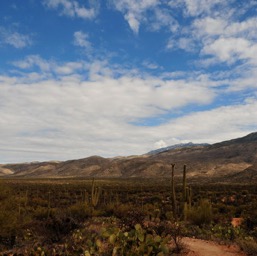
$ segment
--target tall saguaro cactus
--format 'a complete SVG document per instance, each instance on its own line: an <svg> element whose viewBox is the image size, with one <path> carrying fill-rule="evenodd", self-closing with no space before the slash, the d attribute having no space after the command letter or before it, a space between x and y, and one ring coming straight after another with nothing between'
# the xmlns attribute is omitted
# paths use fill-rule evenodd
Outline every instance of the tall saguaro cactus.
<svg viewBox="0 0 257 256"><path fill-rule="evenodd" d="M187 191L186 176L186 165L184 165L183 170L183 202L186 202L187 201L187 197L185 196L187 196L187 192L186 189Z"/></svg>
<svg viewBox="0 0 257 256"><path fill-rule="evenodd" d="M97 205L98 204L101 192L101 188L100 187L96 187L95 185L95 181L93 177L92 185L91 196L91 203L94 210Z"/></svg>
<svg viewBox="0 0 257 256"><path fill-rule="evenodd" d="M172 168L171 183L171 188L172 196L171 198L173 215L175 220L177 220L178 216L184 220L186 220L188 215L189 210L190 211L192 203L192 188L187 186L186 175L186 165L184 165L183 170L183 181L182 194L182 198L180 198L179 206L177 207L176 193L175 188L174 180L175 164L171 164Z"/></svg>
<svg viewBox="0 0 257 256"><path fill-rule="evenodd" d="M184 165L183 170L183 185L182 198L182 202L181 206L183 215L182 215L184 220L186 220L188 215L189 210L190 211L192 204L192 191L191 187L187 187L186 176L186 165Z"/></svg>
<svg viewBox="0 0 257 256"><path fill-rule="evenodd" d="M187 187L186 190L186 195L187 203L190 210L192 203L192 188L191 187Z"/></svg>
<svg viewBox="0 0 257 256"><path fill-rule="evenodd" d="M48 193L48 205L47 210L48 208L47 215L47 220L49 218L51 210L50 197L51 192L49 190Z"/></svg>
<svg viewBox="0 0 257 256"><path fill-rule="evenodd" d="M171 181L172 193L172 198L171 196L172 202L172 207L174 219L177 220L177 209L176 194L175 190L174 177L175 164L172 164L172 177Z"/></svg>

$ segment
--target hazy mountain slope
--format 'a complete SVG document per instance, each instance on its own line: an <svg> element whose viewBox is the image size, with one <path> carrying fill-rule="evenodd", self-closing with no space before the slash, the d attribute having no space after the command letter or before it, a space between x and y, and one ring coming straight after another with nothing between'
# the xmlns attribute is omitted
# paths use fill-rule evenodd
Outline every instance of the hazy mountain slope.
<svg viewBox="0 0 257 256"><path fill-rule="evenodd" d="M0 165L0 176L4 176L13 174L15 172L10 169L5 167L5 165Z"/></svg>
<svg viewBox="0 0 257 256"><path fill-rule="evenodd" d="M63 162L58 165L57 170L58 175L63 176L101 176L101 173L106 169L107 169L110 164L111 160L107 159L97 156L92 156L87 158L76 160L72 160Z"/></svg>
<svg viewBox="0 0 257 256"><path fill-rule="evenodd" d="M191 177L222 179L237 181L244 180L253 181L257 180L257 133L253 133L244 137L218 143L211 145L198 145L172 148L163 152L148 155L110 158L106 158L95 156L82 159L59 162L28 163L20 164L16 164L0 165L0 172L2 176L19 177L113 177L161 177L170 176L171 166L172 162L176 164L176 173L181 175L184 164L187 164L188 176Z"/></svg>
<svg viewBox="0 0 257 256"><path fill-rule="evenodd" d="M58 167L58 162L37 162L35 163L27 163L15 164L11 164L3 165L3 167L7 169L11 172L12 172L14 176L38 176L43 175L43 176L53 175L54 171L55 172L57 165Z"/></svg>
<svg viewBox="0 0 257 256"><path fill-rule="evenodd" d="M220 176L227 175L231 173L236 173L246 169L252 165L257 162L257 133L253 133L242 138L232 140L214 144L209 146L202 146L191 148L186 148L174 150L158 154L155 157L160 160L171 163L176 163L181 169L181 165L186 164L188 165L188 171L191 172L191 175L205 175Z"/></svg>
<svg viewBox="0 0 257 256"><path fill-rule="evenodd" d="M249 167L242 171L234 174L229 175L225 178L231 182L239 182L237 183L246 182L250 183L253 182L257 182L257 164L256 164L249 166Z"/></svg>

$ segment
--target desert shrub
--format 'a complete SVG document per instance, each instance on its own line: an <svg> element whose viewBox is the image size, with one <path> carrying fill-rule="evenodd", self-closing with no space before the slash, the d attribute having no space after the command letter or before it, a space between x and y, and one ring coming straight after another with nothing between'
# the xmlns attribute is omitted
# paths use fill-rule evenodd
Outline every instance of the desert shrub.
<svg viewBox="0 0 257 256"><path fill-rule="evenodd" d="M210 202L206 199L202 199L197 206L194 206L189 209L188 210L187 216L189 221L196 225L201 226L205 224L210 224L212 220L213 216L212 210L212 206Z"/></svg>
<svg viewBox="0 0 257 256"><path fill-rule="evenodd" d="M69 215L68 211L62 210L58 210L56 211L52 211L48 218L43 222L38 225L41 225L41 228L39 228L40 233L45 237L45 241L48 242L59 242L70 233L79 226L77 222Z"/></svg>
<svg viewBox="0 0 257 256"><path fill-rule="evenodd" d="M109 202L108 204L104 206L104 216L107 217L113 216L117 216L117 212L115 215L115 211L116 212L118 207L116 203L112 202Z"/></svg>
<svg viewBox="0 0 257 256"><path fill-rule="evenodd" d="M140 224L136 224L134 227L129 230L125 231L121 229L115 227L107 229L103 229L100 234L101 239L97 238L95 244L98 244L98 251L103 247L109 249L109 255L121 255L127 256L134 255L170 255L170 249L168 245L170 238L170 236L162 237L152 232L152 230L144 229ZM108 255L105 251L104 254L97 254L100 255Z"/></svg>
<svg viewBox="0 0 257 256"><path fill-rule="evenodd" d="M243 225L244 227L247 231L247 232L256 238L257 238L257 212L256 210L252 210L251 216L248 216L244 221Z"/></svg>
<svg viewBox="0 0 257 256"><path fill-rule="evenodd" d="M130 229L134 227L136 223L142 224L144 219L145 219L146 215L145 211L141 208L137 208L132 204L121 204L114 207L105 209L107 210L105 211L110 211L110 209L113 213L113 216L119 218L121 221L121 225Z"/></svg>
<svg viewBox="0 0 257 256"><path fill-rule="evenodd" d="M80 255L91 256L95 255L100 256L135 256L139 255L152 256L150 255L166 256L171 255L171 249L169 244L170 240L170 236L162 237L152 232L151 230L143 228L140 224L136 224L132 229L125 231L115 225L108 225L99 229L93 229L89 226L85 229L77 229L72 232L68 239L64 240L62 244L45 244L42 246L41 244L37 244L28 248L23 248L18 250L20 254L16 255L57 255L64 256Z"/></svg>
<svg viewBox="0 0 257 256"><path fill-rule="evenodd" d="M256 239L257 239L257 227L255 227L248 233Z"/></svg>
<svg viewBox="0 0 257 256"><path fill-rule="evenodd" d="M35 220L39 220L41 221L46 220L49 214L49 209L45 207L38 206L34 211L33 213L33 217Z"/></svg>
<svg viewBox="0 0 257 256"><path fill-rule="evenodd" d="M185 232L185 236L192 237L194 237L202 239L206 239L206 234L205 229L203 229L196 225L187 225L186 228Z"/></svg>
<svg viewBox="0 0 257 256"><path fill-rule="evenodd" d="M134 208L136 207L131 204L121 204L117 205L113 204L110 204L109 206L112 210L113 211L113 215L119 218L121 218L129 214L127 213Z"/></svg>
<svg viewBox="0 0 257 256"><path fill-rule="evenodd" d="M124 216L120 216L121 222L123 227L127 229L131 229L132 228L137 224L142 224L144 220L145 216L143 212L141 210L137 209L132 209L128 211L127 211L125 215Z"/></svg>
<svg viewBox="0 0 257 256"><path fill-rule="evenodd" d="M79 222L81 222L88 218L91 214L91 210L89 206L84 203L79 202L69 207L69 210L71 217Z"/></svg>
<svg viewBox="0 0 257 256"><path fill-rule="evenodd" d="M12 192L10 188L6 185L2 183L0 183L0 201L1 205L0 210L0 235L8 234L14 230L16 228L18 216L18 206L15 198L12 194Z"/></svg>
<svg viewBox="0 0 257 256"><path fill-rule="evenodd" d="M0 245L12 247L15 243L16 236L18 231L19 231L19 217L18 206L15 198L12 193L11 189L6 185L1 182L0 183L0 205L1 203L0 212Z"/></svg>
<svg viewBox="0 0 257 256"><path fill-rule="evenodd" d="M176 253L180 253L185 247L185 246L182 241L183 235L185 231L184 232L184 228L182 224L175 222L171 224L170 228L170 232L173 244L174 244L172 251L172 252Z"/></svg>
<svg viewBox="0 0 257 256"><path fill-rule="evenodd" d="M184 249L184 245L182 241L183 237L185 233L185 228L183 224L178 222L164 221L159 222L161 223L154 223L154 222L149 225L150 230L154 230L153 234L156 234L160 236L161 237L165 237L169 236L171 241L171 251L174 253L179 253Z"/></svg>
<svg viewBox="0 0 257 256"><path fill-rule="evenodd" d="M213 225L210 230L213 238L223 241L233 241L239 237L241 237L243 234L243 230L239 227L234 227L229 223L221 225L219 224Z"/></svg>
<svg viewBox="0 0 257 256"><path fill-rule="evenodd" d="M49 206L48 205L48 200L46 200L41 198L35 197L37 198L33 198L30 200L31 204L38 206L45 207Z"/></svg>
<svg viewBox="0 0 257 256"><path fill-rule="evenodd" d="M158 206L157 204L147 204L145 205L144 206L144 211L147 218L148 219L152 221L158 221L156 222L160 221L161 215L161 211Z"/></svg>
<svg viewBox="0 0 257 256"><path fill-rule="evenodd" d="M18 225L18 211L15 202L10 199L1 202L0 215L0 235L3 236L8 236L8 235L16 233L16 232Z"/></svg>
<svg viewBox="0 0 257 256"><path fill-rule="evenodd" d="M257 255L257 243L254 239L248 238L250 239L243 239L237 240L237 243L242 250L248 255L251 256L253 256Z"/></svg>
<svg viewBox="0 0 257 256"><path fill-rule="evenodd" d="M1 181L0 182L0 202L10 198L11 194L12 196L12 191L10 187L3 183L5 182Z"/></svg>

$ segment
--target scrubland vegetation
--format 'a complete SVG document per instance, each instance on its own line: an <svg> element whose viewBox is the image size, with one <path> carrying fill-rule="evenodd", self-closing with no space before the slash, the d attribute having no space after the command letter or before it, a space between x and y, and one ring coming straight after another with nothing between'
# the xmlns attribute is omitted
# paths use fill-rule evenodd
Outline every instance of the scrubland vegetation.
<svg viewBox="0 0 257 256"><path fill-rule="evenodd" d="M112 179L94 180L90 179L80 180L73 179L51 180L16 180L5 179L0 182L0 255L44 255L115 255L119 256L126 255L176 255L184 249L182 236L193 237L217 241L223 243L237 243L250 255L257 255L257 186L240 184L191 184L184 179ZM231 225L231 220L236 217L244 220L238 228Z"/></svg>

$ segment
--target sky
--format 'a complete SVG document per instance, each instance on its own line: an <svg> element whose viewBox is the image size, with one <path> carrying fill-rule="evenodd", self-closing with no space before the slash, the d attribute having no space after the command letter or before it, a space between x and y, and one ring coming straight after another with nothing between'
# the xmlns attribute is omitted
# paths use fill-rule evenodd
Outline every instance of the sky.
<svg viewBox="0 0 257 256"><path fill-rule="evenodd" d="M143 154L151 150L180 143L213 143L246 135L257 130L257 0L140 0L0 0L0 163L77 159L95 155L106 157L122 156Z"/></svg>

